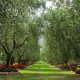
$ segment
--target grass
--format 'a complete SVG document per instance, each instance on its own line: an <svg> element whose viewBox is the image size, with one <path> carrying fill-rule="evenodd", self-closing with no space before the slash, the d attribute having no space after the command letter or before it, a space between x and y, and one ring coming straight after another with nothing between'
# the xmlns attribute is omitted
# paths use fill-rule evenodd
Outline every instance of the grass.
<svg viewBox="0 0 80 80"><path fill-rule="evenodd" d="M67 71L63 71L59 69L54 66L52 66L49 64L42 61L38 61L37 63L29 66L24 70L20 70L18 71L22 74L14 76L7 76L3 77L5 76L0 76L0 80L80 80L80 75L75 75L74 72Z"/></svg>

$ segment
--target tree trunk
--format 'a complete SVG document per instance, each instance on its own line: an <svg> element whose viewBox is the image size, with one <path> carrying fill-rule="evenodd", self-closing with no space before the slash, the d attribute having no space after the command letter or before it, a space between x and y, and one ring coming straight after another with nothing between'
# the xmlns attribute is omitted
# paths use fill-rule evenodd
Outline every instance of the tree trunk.
<svg viewBox="0 0 80 80"><path fill-rule="evenodd" d="M67 65L65 66L68 66L68 62L64 63Z"/></svg>
<svg viewBox="0 0 80 80"><path fill-rule="evenodd" d="M22 63L21 62L21 57L19 57L18 60L18 64Z"/></svg>
<svg viewBox="0 0 80 80"><path fill-rule="evenodd" d="M6 67L9 67L11 57L9 56L11 55L7 55L6 60Z"/></svg>
<svg viewBox="0 0 80 80"><path fill-rule="evenodd" d="M13 64L15 60L15 57L13 55L11 58L10 65L14 65Z"/></svg>

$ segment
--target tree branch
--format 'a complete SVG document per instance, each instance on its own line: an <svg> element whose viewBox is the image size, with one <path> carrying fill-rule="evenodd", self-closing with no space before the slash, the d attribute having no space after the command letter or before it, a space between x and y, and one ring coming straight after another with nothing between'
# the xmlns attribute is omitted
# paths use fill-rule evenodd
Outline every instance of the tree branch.
<svg viewBox="0 0 80 80"><path fill-rule="evenodd" d="M14 32L13 37L13 47L12 52L16 49L17 49L24 45L27 39L27 36L25 36L25 38L22 42L21 44L17 44L15 37L16 33L17 32Z"/></svg>
<svg viewBox="0 0 80 80"><path fill-rule="evenodd" d="M15 49L19 48L19 47L23 46L27 39L27 37L26 37L21 44L17 45L16 45Z"/></svg>
<svg viewBox="0 0 80 80"><path fill-rule="evenodd" d="M14 32L13 37L13 51L16 47L17 43L16 44L15 36L16 32Z"/></svg>
<svg viewBox="0 0 80 80"><path fill-rule="evenodd" d="M7 55L9 54L9 49L6 42L3 42L2 45L2 47Z"/></svg>

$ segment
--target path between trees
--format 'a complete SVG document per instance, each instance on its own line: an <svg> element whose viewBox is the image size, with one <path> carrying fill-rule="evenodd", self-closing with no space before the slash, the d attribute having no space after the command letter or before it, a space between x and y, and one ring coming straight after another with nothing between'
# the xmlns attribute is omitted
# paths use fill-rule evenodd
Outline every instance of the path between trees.
<svg viewBox="0 0 80 80"><path fill-rule="evenodd" d="M31 76L28 80L79 80L80 79L79 76L75 75L74 72L67 71L63 71L58 68L56 68L56 67L51 65L47 63L42 61L38 61L37 63L29 66L24 70L20 70L20 72L26 76L27 75L28 76L32 75Z"/></svg>
<svg viewBox="0 0 80 80"><path fill-rule="evenodd" d="M80 80L80 75L79 75L74 74L74 72L67 71L63 71L58 68L56 68L56 67L51 65L47 63L42 61L38 61L38 62L34 64L29 66L25 69L24 70L20 70L18 71L22 74L18 75L14 76L15 75L10 76L6 76L4 77L5 76L0 76L0 80Z"/></svg>

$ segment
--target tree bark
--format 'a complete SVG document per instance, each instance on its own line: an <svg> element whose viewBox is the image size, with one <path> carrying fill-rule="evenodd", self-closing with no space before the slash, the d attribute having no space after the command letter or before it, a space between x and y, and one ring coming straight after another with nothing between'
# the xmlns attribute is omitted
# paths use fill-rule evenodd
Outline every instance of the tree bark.
<svg viewBox="0 0 80 80"><path fill-rule="evenodd" d="M9 67L11 57L9 56L11 55L7 55L6 60L6 67Z"/></svg>
<svg viewBox="0 0 80 80"><path fill-rule="evenodd" d="M15 57L13 55L11 58L10 65L14 65L13 64L15 60Z"/></svg>
<svg viewBox="0 0 80 80"><path fill-rule="evenodd" d="M18 60L18 64L22 63L21 62L21 57L19 57Z"/></svg>

